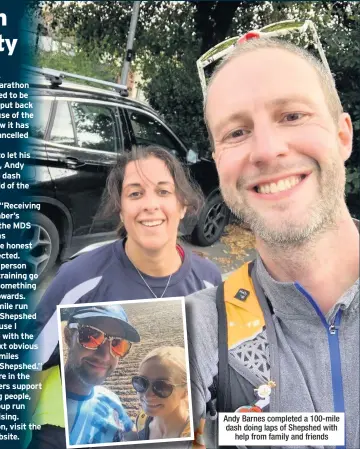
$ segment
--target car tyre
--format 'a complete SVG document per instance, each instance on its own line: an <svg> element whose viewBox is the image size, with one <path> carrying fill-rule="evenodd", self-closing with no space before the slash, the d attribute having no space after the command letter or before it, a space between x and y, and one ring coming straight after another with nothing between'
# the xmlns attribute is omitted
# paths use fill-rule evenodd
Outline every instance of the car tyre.
<svg viewBox="0 0 360 449"><path fill-rule="evenodd" d="M225 227L229 221L230 212L223 199L219 193L207 200L200 214L198 222L191 236L191 242L199 246L209 246L216 242L221 236Z"/></svg>
<svg viewBox="0 0 360 449"><path fill-rule="evenodd" d="M24 231L23 240L24 238L25 243L32 243L32 247L24 256L25 261L29 266L32 273L38 274L38 282L40 282L48 273L56 262L59 254L60 242L59 233L54 223L45 215L39 212L33 212L30 218L31 228Z"/></svg>

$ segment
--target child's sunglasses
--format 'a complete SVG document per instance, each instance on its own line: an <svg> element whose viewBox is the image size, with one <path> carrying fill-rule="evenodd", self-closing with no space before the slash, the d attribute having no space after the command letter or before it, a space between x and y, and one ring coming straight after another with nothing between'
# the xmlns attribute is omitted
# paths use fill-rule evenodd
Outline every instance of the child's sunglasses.
<svg viewBox="0 0 360 449"><path fill-rule="evenodd" d="M175 387L184 386L186 385L186 383L180 384L172 384L167 381L163 380L156 380L152 382L146 377L142 376L133 376L132 379L132 384L137 393L145 393L151 385L152 392L157 396L164 399L169 397L172 394Z"/></svg>
<svg viewBox="0 0 360 449"><path fill-rule="evenodd" d="M113 356L122 358L126 356L131 348L131 344L129 341L119 337L111 336L96 328L92 326L87 325L83 325L79 323L70 323L68 327L71 329L77 329L78 333L78 342L83 348L91 350L95 350L101 346L108 339L110 343L110 351Z"/></svg>

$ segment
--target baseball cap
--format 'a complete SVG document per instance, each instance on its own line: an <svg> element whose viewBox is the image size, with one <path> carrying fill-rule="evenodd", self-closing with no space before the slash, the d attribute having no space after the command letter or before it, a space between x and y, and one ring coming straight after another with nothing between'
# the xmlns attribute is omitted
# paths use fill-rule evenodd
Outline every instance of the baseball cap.
<svg viewBox="0 0 360 449"><path fill-rule="evenodd" d="M76 308L72 312L69 318L68 322L97 317L106 318L117 321L116 322L119 326L119 332L123 334L125 331L124 339L134 343L140 342L140 336L137 330L129 323L128 318L125 311L122 306L115 304L117 305L107 305L87 306Z"/></svg>

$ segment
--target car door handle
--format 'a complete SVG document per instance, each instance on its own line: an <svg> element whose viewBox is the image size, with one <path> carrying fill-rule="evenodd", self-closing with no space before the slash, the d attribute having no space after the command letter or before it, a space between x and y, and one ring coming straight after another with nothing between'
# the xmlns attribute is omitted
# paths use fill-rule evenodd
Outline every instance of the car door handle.
<svg viewBox="0 0 360 449"><path fill-rule="evenodd" d="M81 161L76 158L75 158L68 157L64 159L65 166L66 165L70 168L77 168L82 166L86 164L85 163Z"/></svg>

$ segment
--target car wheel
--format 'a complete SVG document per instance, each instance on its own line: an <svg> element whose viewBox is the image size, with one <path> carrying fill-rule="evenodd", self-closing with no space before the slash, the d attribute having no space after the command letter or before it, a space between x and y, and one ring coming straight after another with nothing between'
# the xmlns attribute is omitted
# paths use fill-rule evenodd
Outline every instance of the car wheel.
<svg viewBox="0 0 360 449"><path fill-rule="evenodd" d="M32 247L24 255L25 262L27 263L30 268L31 272L38 275L38 281L42 280L52 267L57 259L59 252L59 234L57 229L53 222L45 215L37 212L32 213L30 218L31 228L24 231L23 236L23 240L27 243L32 243Z"/></svg>
<svg viewBox="0 0 360 449"><path fill-rule="evenodd" d="M202 246L209 246L218 240L221 236L226 225L228 224L230 213L221 195L217 194L206 201L205 205L202 210L197 224L191 236L192 243Z"/></svg>

